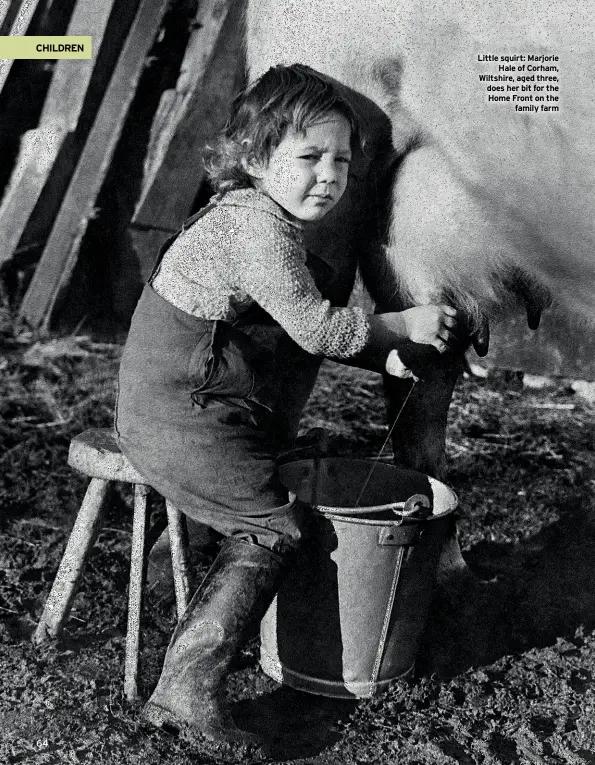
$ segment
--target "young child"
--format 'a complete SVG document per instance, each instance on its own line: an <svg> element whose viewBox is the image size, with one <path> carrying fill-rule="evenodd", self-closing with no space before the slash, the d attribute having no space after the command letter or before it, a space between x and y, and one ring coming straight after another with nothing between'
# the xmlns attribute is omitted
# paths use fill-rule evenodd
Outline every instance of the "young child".
<svg viewBox="0 0 595 765"><path fill-rule="evenodd" d="M299 502L290 502L274 468L280 440L274 423L278 380L292 362L291 348L384 372L390 352L404 340L434 346L442 353L452 341L457 312L448 306L428 306L380 315L367 315L359 308L335 308L322 298L307 267L302 228L322 218L339 202L346 188L352 152L359 147L360 129L355 113L330 82L303 65L272 68L235 101L234 114L207 166L218 193L163 250L136 309L121 362L116 426L120 447L147 482L185 513L225 537L219 554L174 632L157 686L143 713L156 726L170 725L193 737L251 746L255 738L239 730L217 700L222 680L233 657L263 616L277 590L281 574L305 532L305 511Z"/></svg>

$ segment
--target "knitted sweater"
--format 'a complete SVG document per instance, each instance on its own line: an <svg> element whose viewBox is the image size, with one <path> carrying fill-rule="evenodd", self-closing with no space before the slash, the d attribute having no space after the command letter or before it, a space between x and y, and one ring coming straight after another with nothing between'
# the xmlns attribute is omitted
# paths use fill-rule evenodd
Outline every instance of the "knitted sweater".
<svg viewBox="0 0 595 765"><path fill-rule="evenodd" d="M290 220L280 206L262 192L251 188L235 190L214 198L215 207L179 236L166 252L152 282L153 290L180 310L200 318L232 321L255 302L265 309L302 348L314 355L348 359L363 349L369 336L369 324L365 314L360 308L336 308L322 298L306 266L306 252L300 223Z"/></svg>

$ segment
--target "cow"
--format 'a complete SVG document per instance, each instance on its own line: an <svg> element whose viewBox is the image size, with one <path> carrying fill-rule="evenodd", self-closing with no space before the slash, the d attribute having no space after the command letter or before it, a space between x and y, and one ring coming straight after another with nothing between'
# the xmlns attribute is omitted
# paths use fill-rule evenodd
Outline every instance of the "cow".
<svg viewBox="0 0 595 765"><path fill-rule="evenodd" d="M567 312L595 319L595 128L595 23L590 0L450 0L328 0L320 4L298 0L250 0L246 12L246 51L251 78L275 64L305 63L343 85L367 122L367 147L354 164L349 193L339 207L308 233L308 244L337 274L334 299L346 300L358 258L364 280L379 310L397 310L407 305L447 300L461 309L478 353L487 352L489 323L506 314L515 303L524 305L531 328L538 326L540 313L553 300ZM462 366L458 357L441 361L418 384L399 419L393 442L396 461L435 475L443 476L446 417L453 388ZM394 420L411 382L392 379L388 382L389 419Z"/></svg>

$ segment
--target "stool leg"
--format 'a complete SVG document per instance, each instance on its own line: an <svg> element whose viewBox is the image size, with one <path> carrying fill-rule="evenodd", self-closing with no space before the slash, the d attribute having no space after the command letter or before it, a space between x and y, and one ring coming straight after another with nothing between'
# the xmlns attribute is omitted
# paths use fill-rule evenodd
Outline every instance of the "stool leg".
<svg viewBox="0 0 595 765"><path fill-rule="evenodd" d="M131 550L128 612L126 643L124 693L128 701L135 701L138 697L137 679L138 675L140 634L140 619L141 615L145 536L147 516L147 496L149 492L149 487L138 483L135 487L132 541Z"/></svg>
<svg viewBox="0 0 595 765"><path fill-rule="evenodd" d="M99 519L109 482L103 479L93 478L88 487L76 519L42 615L33 637L33 641L38 644L50 638L57 637L69 614L82 574L85 559L91 547L96 534Z"/></svg>
<svg viewBox="0 0 595 765"><path fill-rule="evenodd" d="M189 599L189 566L184 544L183 521L180 511L168 501L166 503L172 558L172 564L178 621L181 618L187 607Z"/></svg>

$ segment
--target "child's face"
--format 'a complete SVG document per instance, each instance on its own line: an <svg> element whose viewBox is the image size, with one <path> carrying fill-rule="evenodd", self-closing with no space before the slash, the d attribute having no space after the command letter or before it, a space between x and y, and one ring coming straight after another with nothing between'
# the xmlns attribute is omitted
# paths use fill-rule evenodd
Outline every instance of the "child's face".
<svg viewBox="0 0 595 765"><path fill-rule="evenodd" d="M307 128L304 134L298 133L290 127L265 166L251 167L250 172L255 186L267 194L293 218L303 221L317 221L329 212L340 200L347 186L351 152L350 144L351 128L346 118L338 112L331 111Z"/></svg>

